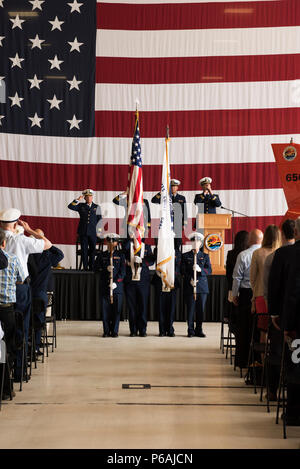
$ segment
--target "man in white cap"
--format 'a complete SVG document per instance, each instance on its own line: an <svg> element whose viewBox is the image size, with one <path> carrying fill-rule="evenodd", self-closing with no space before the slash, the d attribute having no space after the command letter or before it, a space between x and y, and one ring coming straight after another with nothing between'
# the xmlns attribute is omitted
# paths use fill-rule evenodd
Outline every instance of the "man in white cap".
<svg viewBox="0 0 300 469"><path fill-rule="evenodd" d="M23 316L25 341L25 356L27 356L29 324L30 320L31 298L30 281L27 263L29 254L35 253L39 253L51 248L52 244L46 237L39 234L29 227L28 223L19 220L21 213L18 209L12 208L0 212L0 227L4 230L6 239L6 252L17 256L20 262L24 274L25 280L17 284L16 291L16 302L15 309L21 312ZM22 379L21 374L21 352L18 351L15 368L15 381L19 381ZM25 232L29 234L29 236L19 233L17 228L19 224L23 227Z"/></svg>
<svg viewBox="0 0 300 469"><path fill-rule="evenodd" d="M175 179L171 179L170 184L171 184L172 200L173 211L174 219L175 246L176 249L180 249L182 242L182 231L187 224L187 217L186 200L185 196L179 194L178 191L179 185L181 184L180 180ZM152 198L151 202L156 204L160 204L161 198L161 193L159 192Z"/></svg>
<svg viewBox="0 0 300 469"><path fill-rule="evenodd" d="M113 233L107 235L103 241L109 248L105 251L100 251L96 258L94 266L94 271L100 273L101 281L101 290L100 292L102 304L103 337L118 337L120 317L122 309L123 295L123 282L126 270L125 257L121 249L118 251L118 244L120 241L120 235Z"/></svg>
<svg viewBox="0 0 300 469"><path fill-rule="evenodd" d="M205 337L202 328L204 309L209 291L207 277L212 271L209 256L201 251L204 239L204 235L198 232L194 232L189 235L189 238L192 242L192 250L182 255L181 272L184 277L184 296L187 309L188 337L198 336L199 337ZM195 317L196 327L194 327L194 315Z"/></svg>
<svg viewBox="0 0 300 469"><path fill-rule="evenodd" d="M209 177L205 177L200 179L199 183L201 186L203 192L200 194L196 194L194 199L194 203L198 209L198 213L211 214L216 213L216 207L221 207L221 202L218 195L212 193L211 184L213 180Z"/></svg>
<svg viewBox="0 0 300 469"><path fill-rule="evenodd" d="M102 218L100 206L93 202L94 191L91 189L87 189L82 192L82 195L72 201L68 206L69 209L79 213L80 219L77 232L80 238L81 250L81 257L84 270L93 270L97 237L101 232L100 222Z"/></svg>

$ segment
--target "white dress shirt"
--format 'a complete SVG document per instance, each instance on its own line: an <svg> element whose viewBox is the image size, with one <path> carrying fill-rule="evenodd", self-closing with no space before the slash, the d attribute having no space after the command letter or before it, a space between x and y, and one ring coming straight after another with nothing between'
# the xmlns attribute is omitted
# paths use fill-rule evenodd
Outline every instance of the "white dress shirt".
<svg viewBox="0 0 300 469"><path fill-rule="evenodd" d="M240 252L237 258L235 266L233 273L233 278L232 293L233 297L237 297L240 288L251 288L250 279L250 269L252 257L254 251L262 246L259 244L254 244L247 249Z"/></svg>
<svg viewBox="0 0 300 469"><path fill-rule="evenodd" d="M5 230L6 240L6 244L5 251L18 257L24 273L26 279L29 274L27 265L28 259L29 254L42 253L44 249L44 240L29 237L22 234L16 234L9 230Z"/></svg>

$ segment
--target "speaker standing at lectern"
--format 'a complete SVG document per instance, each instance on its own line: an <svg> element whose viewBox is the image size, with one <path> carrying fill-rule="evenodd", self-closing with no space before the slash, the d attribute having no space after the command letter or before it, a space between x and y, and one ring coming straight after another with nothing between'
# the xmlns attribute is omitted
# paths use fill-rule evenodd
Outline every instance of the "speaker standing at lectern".
<svg viewBox="0 0 300 469"><path fill-rule="evenodd" d="M212 179L209 177L205 177L200 179L199 183L203 191L201 194L195 194L194 204L198 207L198 213L211 214L216 214L216 207L221 207L221 202L218 195L212 193L211 187ZM204 204L202 205L199 204Z"/></svg>

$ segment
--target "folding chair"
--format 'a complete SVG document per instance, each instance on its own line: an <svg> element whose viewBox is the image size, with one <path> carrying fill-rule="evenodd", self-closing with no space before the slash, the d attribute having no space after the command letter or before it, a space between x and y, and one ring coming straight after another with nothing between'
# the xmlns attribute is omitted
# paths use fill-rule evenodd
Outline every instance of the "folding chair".
<svg viewBox="0 0 300 469"><path fill-rule="evenodd" d="M55 314L53 306L54 302L54 292L47 292L48 298L47 310L50 309L50 315L46 315L46 325L48 325L52 324L52 334L49 334L46 326L45 333L45 339L48 347L48 339L51 339L50 345L52 346L52 352L54 352L54 347L57 348L57 339L56 318L56 314ZM48 350L47 352L47 357L48 355Z"/></svg>
<svg viewBox="0 0 300 469"><path fill-rule="evenodd" d="M286 428L288 424L286 412L287 408L287 391L288 385L292 384L296 385L300 388L300 364L296 365L297 364L291 365L292 362L289 362L292 358L293 349L283 340L280 376L279 385L277 406L276 419L276 425L279 421L279 412L282 407L283 439L287 439L287 433ZM300 420L298 425L298 423L292 424L300 427Z"/></svg>
<svg viewBox="0 0 300 469"><path fill-rule="evenodd" d="M265 316L269 317L269 313L264 313L262 314L253 314L252 328L248 362L248 368L247 373L245 379L246 383L248 379L249 384L253 384L251 382L253 378L254 393L257 394L257 383L258 381L257 370L260 369L262 373L261 380L261 387L263 384L263 370L264 364L255 359L258 355L265 354L266 350L266 344L256 341L257 327L257 320L259 316Z"/></svg>

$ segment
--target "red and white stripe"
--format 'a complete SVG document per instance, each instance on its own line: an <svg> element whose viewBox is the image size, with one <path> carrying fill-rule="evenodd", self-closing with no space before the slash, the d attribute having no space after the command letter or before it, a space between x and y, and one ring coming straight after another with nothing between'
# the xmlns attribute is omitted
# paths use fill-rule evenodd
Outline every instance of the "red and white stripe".
<svg viewBox="0 0 300 469"><path fill-rule="evenodd" d="M248 217L235 216L234 231L257 227L264 229L269 223L279 223L287 208L270 144L300 140L299 82L300 72L300 0L211 1L205 0L174 1L170 0L103 1L98 1L95 112L95 138L85 139L0 134L0 198L2 207L16 206L33 226L43 227L49 238L61 247L67 255L62 263L66 267L75 266L75 241L78 216L67 209L67 204L87 186L96 190L95 201L101 204L108 230L114 232L124 215L123 209L112 204L113 197L126 189L136 98L139 98L144 195L149 200L160 188L162 169L161 165L166 125L170 127L171 176L181 180L180 192L187 197L189 222L188 229L192 230L192 220L195 216L194 195L200 191L198 180L204 176L212 176L213 190L219 194L223 206L248 215ZM150 203L153 225L157 229L160 208ZM232 231L227 231L225 241L227 249L231 244Z"/></svg>

